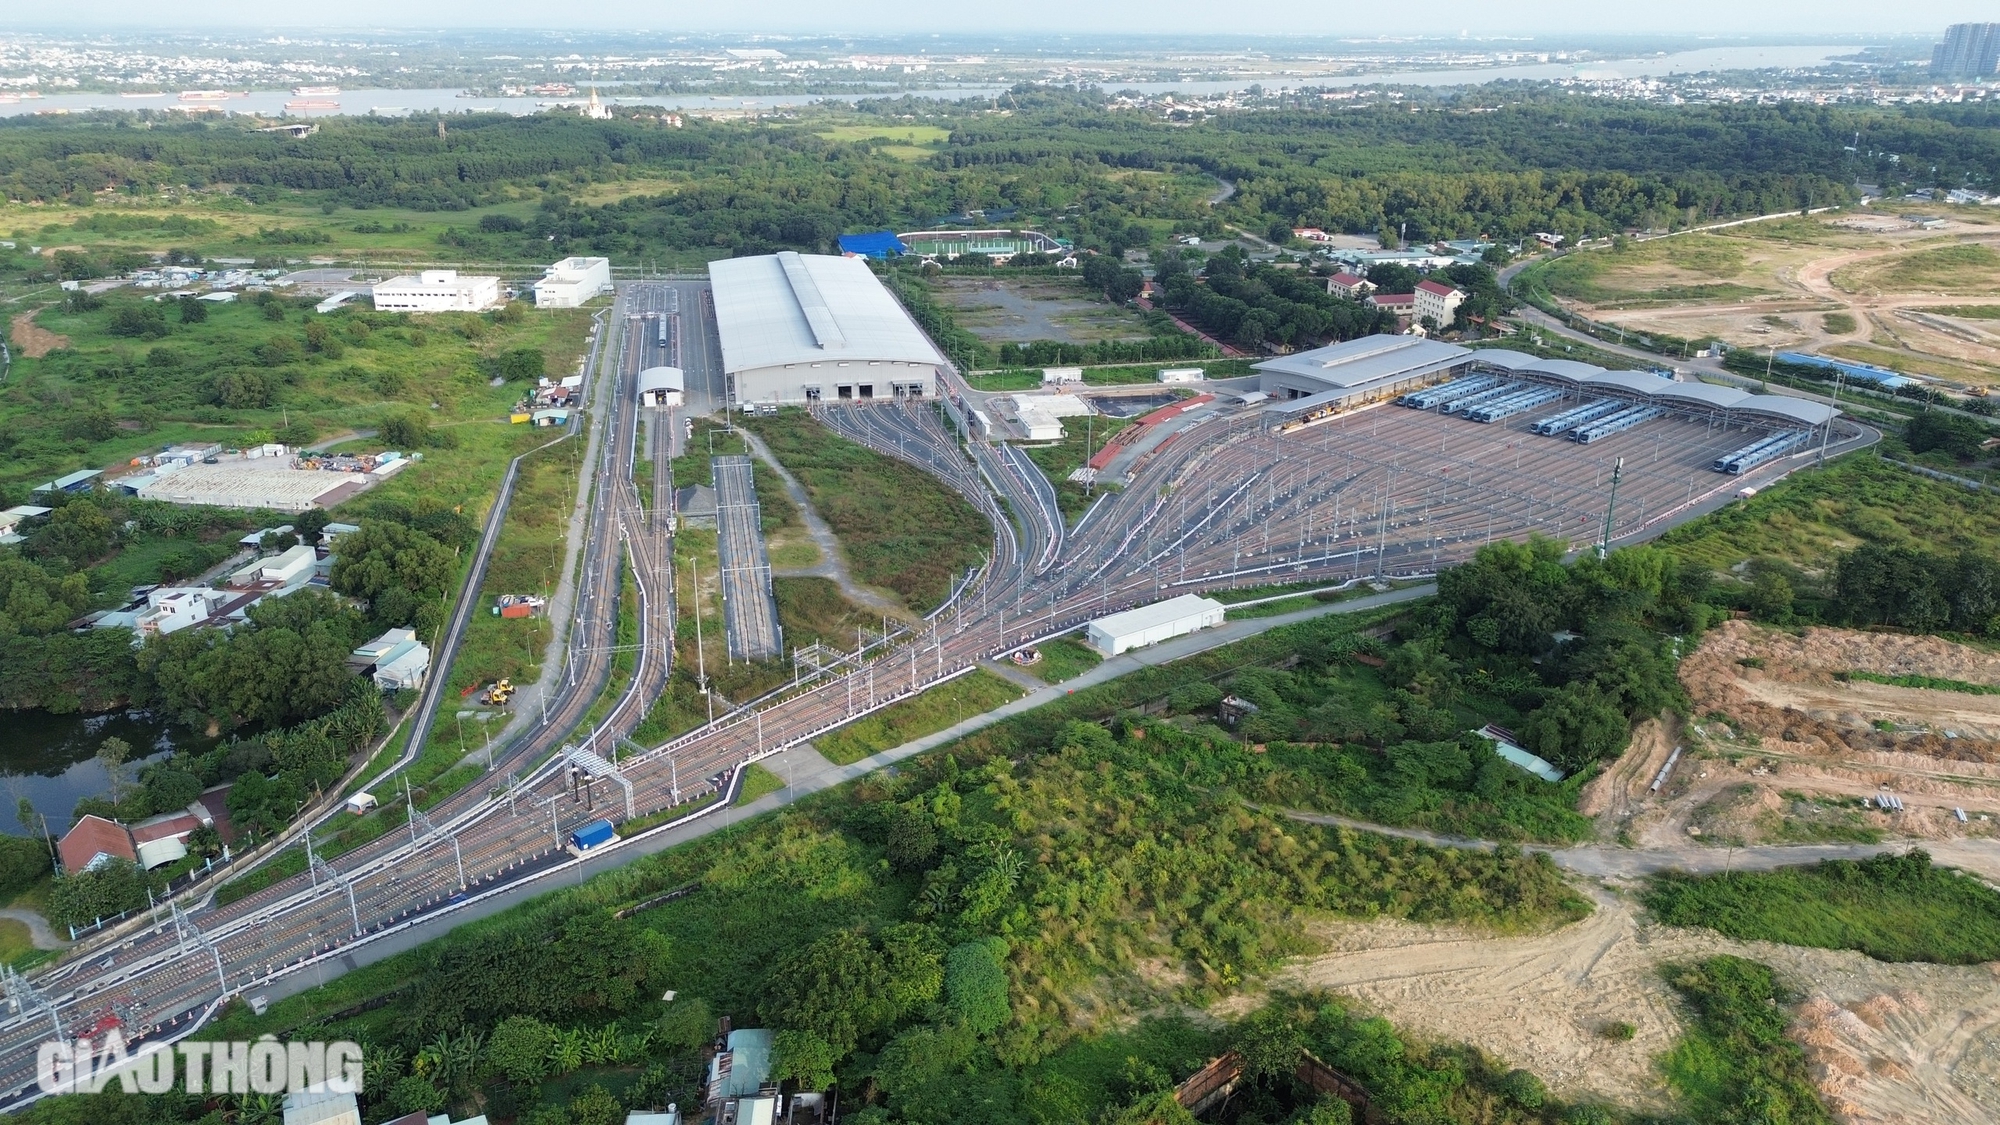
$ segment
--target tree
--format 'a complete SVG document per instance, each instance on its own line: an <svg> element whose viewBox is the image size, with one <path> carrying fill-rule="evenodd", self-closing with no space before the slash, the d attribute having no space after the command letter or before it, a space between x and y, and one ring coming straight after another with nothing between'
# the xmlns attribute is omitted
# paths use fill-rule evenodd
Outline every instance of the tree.
<svg viewBox="0 0 2000 1125"><path fill-rule="evenodd" d="M991 1033L1006 1022L1011 1013L1008 994L1009 982L1005 967L1008 945L1004 939L994 937L962 944L951 950L946 962L944 986L948 1008L959 1016L968 1027L981 1034Z"/></svg>
<svg viewBox="0 0 2000 1125"><path fill-rule="evenodd" d="M337 541L330 583L340 593L367 600L373 617L380 626L405 626L415 620L420 609L437 601L455 577L455 560L451 552L431 536L393 521L369 521Z"/></svg>
<svg viewBox="0 0 2000 1125"><path fill-rule="evenodd" d="M128 742L114 736L104 740L95 754L96 759L105 772L113 801L117 801L123 785L125 766L130 757L132 748Z"/></svg>
<svg viewBox="0 0 2000 1125"><path fill-rule="evenodd" d="M209 315L208 302L194 298L184 297L178 301L180 323L190 325L205 322Z"/></svg>
<svg viewBox="0 0 2000 1125"><path fill-rule="evenodd" d="M675 1000L670 1004L655 1025L654 1042L669 1050L689 1051L699 1047L710 1040L716 1032L717 1021L707 1001L698 997Z"/></svg>
<svg viewBox="0 0 2000 1125"><path fill-rule="evenodd" d="M1273 1005L1257 1010L1236 1028L1231 1038L1232 1047L1243 1059L1245 1073L1259 1079L1286 1079L1296 1070L1305 1048L1304 1033L1281 1007Z"/></svg>
<svg viewBox="0 0 2000 1125"><path fill-rule="evenodd" d="M123 337L150 339L159 339L168 335L169 331L164 312L159 306L150 304L133 304L119 306L113 313L107 330L110 334Z"/></svg>
<svg viewBox="0 0 2000 1125"><path fill-rule="evenodd" d="M554 1041L553 1028L531 1017L515 1016L502 1021L493 1031L486 1043L485 1056L488 1067L504 1075L513 1082L527 1084L539 1082L548 1072L550 1051Z"/></svg>
<svg viewBox="0 0 2000 1125"><path fill-rule="evenodd" d="M613 1125L625 1118L625 1110L615 1097L600 1085L593 1084L571 1102L569 1109L570 1118L578 1125Z"/></svg>
<svg viewBox="0 0 2000 1125"><path fill-rule="evenodd" d="M294 531L299 541L316 547L322 540L325 530L331 518L323 508L309 508L293 516Z"/></svg>
<svg viewBox="0 0 2000 1125"><path fill-rule="evenodd" d="M840 1056L827 1041L813 1032L793 1029L781 1029L775 1033L773 1044L772 1076L780 1081L792 1081L800 1091L823 1091L834 1085L834 1067Z"/></svg>
<svg viewBox="0 0 2000 1125"><path fill-rule="evenodd" d="M61 924L80 927L144 906L147 900L144 877L137 865L124 859L109 858L90 870L65 873L55 880L51 898L51 920Z"/></svg>
<svg viewBox="0 0 2000 1125"><path fill-rule="evenodd" d="M1615 755L1625 744L1629 735L1629 719L1595 684L1570 682L1550 694L1541 706L1529 716L1521 731L1524 746L1567 772L1576 772L1592 763Z"/></svg>
<svg viewBox="0 0 2000 1125"><path fill-rule="evenodd" d="M446 1092L426 1079L413 1074L400 1079L389 1089L386 1100L391 1110L399 1114L424 1113L435 1113L443 1109L447 1100Z"/></svg>
<svg viewBox="0 0 2000 1125"><path fill-rule="evenodd" d="M378 436L387 444L406 450L416 449L431 443L432 428L427 417L420 414L406 412L387 416L378 423Z"/></svg>
<svg viewBox="0 0 2000 1125"><path fill-rule="evenodd" d="M41 557L65 559L74 568L81 569L109 552L114 542L114 526L108 514L93 499L78 497L56 509L47 516L45 525L34 535L29 544L31 552Z"/></svg>

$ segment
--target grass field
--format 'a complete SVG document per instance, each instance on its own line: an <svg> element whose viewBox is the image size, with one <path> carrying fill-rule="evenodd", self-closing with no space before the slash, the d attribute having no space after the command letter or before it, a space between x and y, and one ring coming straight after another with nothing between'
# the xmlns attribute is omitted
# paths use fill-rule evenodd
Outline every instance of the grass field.
<svg viewBox="0 0 2000 1125"><path fill-rule="evenodd" d="M1082 367L1084 386L1115 386L1156 383L1160 369L1198 367L1210 378L1228 378L1251 374L1249 359L1209 359L1137 364ZM1004 392L1042 389L1041 369L1011 368L970 374L967 378L973 389L990 392Z"/></svg>
<svg viewBox="0 0 2000 1125"><path fill-rule="evenodd" d="M2000 305L1950 305L1926 307L1913 310L1940 316L1968 319L2000 319Z"/></svg>
<svg viewBox="0 0 2000 1125"><path fill-rule="evenodd" d="M35 952L29 928L25 923L12 919L0 918L0 964L11 965L23 957Z"/></svg>
<svg viewBox="0 0 2000 1125"><path fill-rule="evenodd" d="M1972 964L2000 959L2000 894L1975 877L1932 866L1928 854L1916 849L1905 855L1884 855L1861 861L1829 860L1813 866L1696 876L1672 872L1655 877L1644 898L1648 908L1665 924L1706 927L1729 937L1829 949L1855 949L1879 960Z"/></svg>
<svg viewBox="0 0 2000 1125"><path fill-rule="evenodd" d="M773 580L773 589L786 642L793 649L820 642L836 648L851 648L856 642L856 629L863 629L872 634L880 631L882 624L880 615L847 600L833 579L814 577L780 577Z"/></svg>
<svg viewBox="0 0 2000 1125"><path fill-rule="evenodd" d="M1826 354L1910 373L1930 375L1954 381L1984 384L1992 383L2000 373L1994 368L1932 355L1872 344L1843 344L1832 345L1819 349Z"/></svg>
<svg viewBox="0 0 2000 1125"><path fill-rule="evenodd" d="M929 689L917 696L860 719L815 740L814 746L829 760L844 765L947 728L1020 697L1024 693L1012 683L982 670L975 671Z"/></svg>
<svg viewBox="0 0 2000 1125"><path fill-rule="evenodd" d="M736 807L746 805L766 795L785 788L784 780L763 765L753 763L746 767L745 775L739 792L733 803Z"/></svg>
<svg viewBox="0 0 2000 1125"><path fill-rule="evenodd" d="M745 421L770 447L774 455L805 488L815 508L836 535L857 580L894 593L913 609L925 609L945 599L952 581L982 559L991 537L986 522L965 500L922 471L830 433L803 411L787 410L776 416L761 416Z"/></svg>
<svg viewBox="0 0 2000 1125"><path fill-rule="evenodd" d="M916 161L929 158L950 138L949 130L937 126L910 124L887 125L839 124L814 130L816 135L840 142L868 144L883 154L903 160Z"/></svg>
<svg viewBox="0 0 2000 1125"><path fill-rule="evenodd" d="M1868 455L1844 458L1825 468L1796 473L1785 481L1704 518L1668 532L1657 542L1679 557L1720 570L1752 557L1771 557L1809 568L1823 567L1837 554L1865 541L1945 551L1965 549L2000 550L2000 497L1988 492L1972 492L1911 473Z"/></svg>
<svg viewBox="0 0 2000 1125"><path fill-rule="evenodd" d="M1985 245L1967 244L1927 248L1863 263L1835 271L1830 279L1838 287L1849 292L1907 293L1918 292L1988 297L2000 286L2000 254Z"/></svg>
<svg viewBox="0 0 2000 1125"><path fill-rule="evenodd" d="M1104 658L1075 636L1054 639L1039 646L1043 659L1027 670L1047 683L1061 683L1079 676L1100 664Z"/></svg>
<svg viewBox="0 0 2000 1125"><path fill-rule="evenodd" d="M1757 267L1765 256L1752 254L1746 240L1711 234L1698 234L1648 241L1623 250L1575 252L1531 269L1537 282L1555 295L1607 307L1642 307L1646 305L1737 300L1770 291Z"/></svg>

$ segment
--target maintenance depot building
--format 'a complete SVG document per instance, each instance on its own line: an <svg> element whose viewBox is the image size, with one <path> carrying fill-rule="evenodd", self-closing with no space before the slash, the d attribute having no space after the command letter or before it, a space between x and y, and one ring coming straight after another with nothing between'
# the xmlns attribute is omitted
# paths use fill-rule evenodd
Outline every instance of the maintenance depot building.
<svg viewBox="0 0 2000 1125"><path fill-rule="evenodd" d="M934 397L943 357L861 258L784 253L720 260L708 264L723 361L732 401L740 405Z"/></svg>

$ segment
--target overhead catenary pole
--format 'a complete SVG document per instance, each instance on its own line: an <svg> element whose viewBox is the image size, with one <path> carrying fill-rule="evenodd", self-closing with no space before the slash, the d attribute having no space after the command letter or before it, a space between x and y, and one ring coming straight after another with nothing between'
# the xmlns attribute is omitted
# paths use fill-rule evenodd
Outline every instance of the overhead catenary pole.
<svg viewBox="0 0 2000 1125"><path fill-rule="evenodd" d="M1598 550L1599 558L1605 557L1608 553L1615 517L1615 509L1618 487L1621 480L1623 458L1619 457L1615 462L1603 528L1602 538Z"/></svg>

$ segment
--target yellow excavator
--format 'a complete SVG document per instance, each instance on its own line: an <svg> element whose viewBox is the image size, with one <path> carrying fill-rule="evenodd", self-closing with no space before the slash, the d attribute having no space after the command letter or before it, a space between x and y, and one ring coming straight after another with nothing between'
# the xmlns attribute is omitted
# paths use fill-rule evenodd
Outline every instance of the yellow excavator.
<svg viewBox="0 0 2000 1125"><path fill-rule="evenodd" d="M493 684L485 694L484 702L493 705L505 705L510 702L512 694L516 690L508 679L502 678Z"/></svg>

